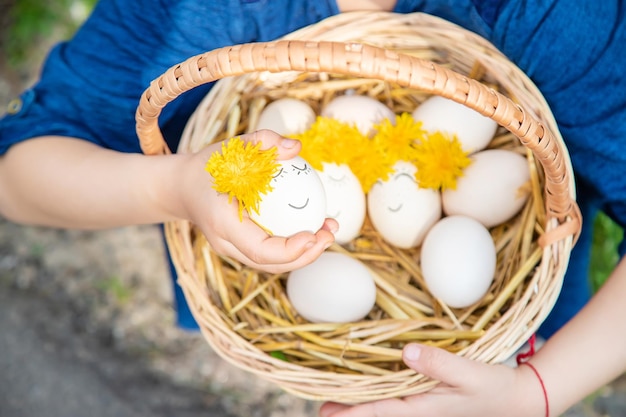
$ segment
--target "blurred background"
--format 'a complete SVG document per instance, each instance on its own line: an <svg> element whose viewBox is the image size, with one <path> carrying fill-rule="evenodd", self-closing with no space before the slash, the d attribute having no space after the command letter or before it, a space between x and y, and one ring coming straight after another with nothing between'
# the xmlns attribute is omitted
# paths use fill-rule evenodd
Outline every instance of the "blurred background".
<svg viewBox="0 0 626 417"><path fill-rule="evenodd" d="M199 334L185 332L175 328L171 291L160 231L154 226L131 227L95 232L69 231L14 225L0 218L0 389L0 417L109 416L123 417L200 416L293 417L317 415L318 404L293 397L258 379L246 374L220 359ZM97 0L0 0L0 115L11 100L36 81L40 67L50 46L69 38L90 13ZM602 213L595 220L595 238L591 278L594 288L599 287L618 260L616 248L624 232ZM626 381L624 377L593 394L567 412L566 417L626 416Z"/></svg>

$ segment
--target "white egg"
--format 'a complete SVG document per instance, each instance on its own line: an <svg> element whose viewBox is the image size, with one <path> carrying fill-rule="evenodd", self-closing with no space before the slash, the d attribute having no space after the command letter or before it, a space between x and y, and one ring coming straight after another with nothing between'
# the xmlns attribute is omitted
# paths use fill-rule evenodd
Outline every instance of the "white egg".
<svg viewBox="0 0 626 417"><path fill-rule="evenodd" d="M531 188L527 186L530 179L530 172L527 159L523 156L512 151L500 149L489 149L471 155L472 163L464 171L463 176L457 180L457 186L455 190L448 189L442 193L443 209L446 215L460 214L472 217L487 227L493 227L510 219L516 215L527 201Z"/></svg>
<svg viewBox="0 0 626 417"><path fill-rule="evenodd" d="M271 181L272 191L262 196L258 213L251 211L250 218L271 234L277 236L288 237L302 231L317 232L322 226L326 216L326 200L324 188L320 179L315 170L300 156L291 159L279 161L279 169Z"/></svg>
<svg viewBox="0 0 626 417"><path fill-rule="evenodd" d="M456 135L464 151L472 153L486 148L493 138L496 132L498 125L493 119L482 115L476 111L464 105L440 96L432 96L419 105L412 113L413 117L416 121L421 121L425 130L433 132L436 131L446 132L452 135Z"/></svg>
<svg viewBox="0 0 626 417"><path fill-rule="evenodd" d="M336 219L340 227L335 234L335 241L340 244L348 243L359 235L365 219L366 211L365 195L358 179L346 164L323 163L323 170L318 172L326 193L327 209L327 217Z"/></svg>
<svg viewBox="0 0 626 417"><path fill-rule="evenodd" d="M333 98L322 110L320 115L324 117L332 118L342 122L355 125L362 134L369 135L374 125L388 119L393 122L395 121L395 115L391 109L379 101L369 96L359 95L344 95Z"/></svg>
<svg viewBox="0 0 626 417"><path fill-rule="evenodd" d="M450 216L442 219L429 231L422 245L420 262L423 278L431 294L443 301L447 305L454 308L463 308L471 305L482 299L487 292L493 280L496 266L496 251L494 242L489 232L482 224L471 218L463 216Z"/></svg>
<svg viewBox="0 0 626 417"><path fill-rule="evenodd" d="M376 182L367 195L367 203L370 219L374 227L387 242L397 247L406 249L419 246L429 229L441 218L442 210L440 193L436 190L420 188L415 179L416 168L412 163L400 161L394 165L394 171L388 180Z"/></svg>
<svg viewBox="0 0 626 417"><path fill-rule="evenodd" d="M324 252L317 260L302 268L292 271L287 278L287 296L295 310L305 319L312 322L331 322L338 323L358 321L366 317L375 304L376 298L376 286L370 271L362 262L345 254L334 252Z"/></svg>
<svg viewBox="0 0 626 417"><path fill-rule="evenodd" d="M292 98L281 98L270 103L261 111L255 130L268 129L273 131L283 136L299 133L306 131L316 119L316 115L313 109L305 102Z"/></svg>

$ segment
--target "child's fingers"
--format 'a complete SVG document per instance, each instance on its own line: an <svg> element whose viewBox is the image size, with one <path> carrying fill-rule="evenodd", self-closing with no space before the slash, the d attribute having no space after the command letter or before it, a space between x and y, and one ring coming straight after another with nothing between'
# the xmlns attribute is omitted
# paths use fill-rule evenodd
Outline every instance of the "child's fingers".
<svg viewBox="0 0 626 417"><path fill-rule="evenodd" d="M334 242L333 231L337 229L336 221L332 219L327 219L322 227L317 233L301 232L289 238L279 237L271 237L256 224L244 216L242 223L236 218L236 224L225 224L229 221L225 219L222 225L223 235L211 242L215 250L221 254L232 257L254 268L273 273L282 273L305 266L313 261L329 246Z"/></svg>
<svg viewBox="0 0 626 417"><path fill-rule="evenodd" d="M424 345L419 345L414 342L405 346L403 350L403 359L406 365L418 372L451 386L459 387L463 387L474 384L477 375L481 375L481 371L484 371L484 364L464 358L440 348Z"/></svg>
<svg viewBox="0 0 626 417"><path fill-rule="evenodd" d="M319 257L329 244L327 241L332 239L327 239L322 236L310 243L307 239L299 241L297 240L275 237L271 237L261 243L259 248L252 254L246 253L246 248L238 247L227 241L222 241L222 254L230 256L251 267L260 270L271 273L283 273L298 269L312 262ZM326 234L326 231L322 231L321 234Z"/></svg>
<svg viewBox="0 0 626 417"><path fill-rule="evenodd" d="M332 417L334 414L348 409L350 406L338 403L332 402L326 402L320 407L319 412L320 417Z"/></svg>
<svg viewBox="0 0 626 417"><path fill-rule="evenodd" d="M301 149L301 143L297 140L286 138L273 131L265 129L242 135L241 139L255 144L262 143L261 148L264 149L276 148L278 153L277 158L280 160L290 159L298 155Z"/></svg>

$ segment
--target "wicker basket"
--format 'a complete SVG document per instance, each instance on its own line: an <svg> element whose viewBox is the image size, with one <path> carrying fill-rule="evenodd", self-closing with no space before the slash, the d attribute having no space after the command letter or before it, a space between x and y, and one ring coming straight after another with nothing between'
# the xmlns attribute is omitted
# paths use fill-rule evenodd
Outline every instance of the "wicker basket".
<svg viewBox="0 0 626 417"><path fill-rule="evenodd" d="M495 280L484 300L467 309L451 309L428 294L418 268L419 250L399 250L385 245L367 221L360 236L348 245L330 247L359 258L375 272L379 298L370 315L361 322L342 324L306 324L291 308L284 292L284 276L263 274L215 254L193 224L183 221L166 224L167 237L181 285L205 337L218 354L235 365L274 382L287 391L308 399L355 403L418 393L428 390L438 383L403 366L400 349L409 341L432 344L472 359L494 364L507 358L534 333L555 303L581 221L575 201L574 186L569 157L547 104L530 80L490 44L478 36L438 18L418 13L403 15L373 12L341 14L293 33L280 41L227 47L195 56L167 71L147 88L137 111L137 130L145 154L169 153L157 123L161 109L185 91L219 79L189 121L177 152L196 152L211 143L254 129L255 118L266 103L286 95L308 101L315 109L335 95L349 89L378 98L398 112L412 109L431 94L440 95L463 104L500 123L499 131L490 146L512 149L526 155L531 168L532 196L517 218L490 230L498 248L498 265Z"/></svg>

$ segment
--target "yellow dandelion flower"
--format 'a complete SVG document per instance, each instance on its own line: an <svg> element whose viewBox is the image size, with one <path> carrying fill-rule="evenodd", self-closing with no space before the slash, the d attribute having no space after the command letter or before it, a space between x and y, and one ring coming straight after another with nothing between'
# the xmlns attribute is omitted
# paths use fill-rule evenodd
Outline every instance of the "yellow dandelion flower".
<svg viewBox="0 0 626 417"><path fill-rule="evenodd" d="M360 170L365 192L369 191L376 181L381 180L385 181L393 171L393 166L399 161L413 162L416 157L414 144L425 136L427 132L422 127L422 123L416 121L408 112L396 116L394 124L391 120L385 119L374 127L375 133L371 140L369 157L364 156L357 162L362 166Z"/></svg>
<svg viewBox="0 0 626 417"><path fill-rule="evenodd" d="M413 145L417 141L421 140L427 133L422 127L422 122L415 121L410 113L404 113L395 117L395 124L390 120L386 119L374 127L376 131L373 140L379 148L384 150L393 166L398 161L412 161L414 158L415 149Z"/></svg>
<svg viewBox="0 0 626 417"><path fill-rule="evenodd" d="M302 145L301 156L310 163L313 168L319 171L323 171L323 163L346 164L359 180L364 191L368 190L379 177L380 172L377 168L380 164L382 157L376 152L373 142L355 126L335 119L319 116L307 131L291 136L301 141Z"/></svg>
<svg viewBox="0 0 626 417"><path fill-rule="evenodd" d="M389 159L384 150L377 146L374 141L369 140L365 146L353 150L353 157L349 165L352 171L358 179L364 192L368 193L372 186L379 180L386 180L392 172L392 168L393 164L389 162Z"/></svg>
<svg viewBox="0 0 626 417"><path fill-rule="evenodd" d="M351 154L354 148L362 145L367 139L356 127L332 118L318 116L313 124L304 132L297 134L291 135L292 138L299 140L302 144L300 156L312 165L313 169L323 170L322 162L339 164L348 163L352 157Z"/></svg>
<svg viewBox="0 0 626 417"><path fill-rule="evenodd" d="M463 151L461 144L456 136L451 137L441 132L437 131L429 134L423 139L415 145L416 149L416 157L414 162L417 168L416 178L421 187L445 190L446 189L456 189L456 180L463 175L463 169L470 165L471 161L467 152Z"/></svg>
<svg viewBox="0 0 626 417"><path fill-rule="evenodd" d="M276 160L277 152L275 148L260 150L261 143L255 145L249 142L244 142L238 136L222 143L221 152L214 152L209 159L205 168L212 176L214 180L213 188L219 193L228 194L230 203L235 198L238 202L240 220L243 220L243 210L258 212L261 195L272 191L271 182L272 177L277 171L279 164Z"/></svg>

